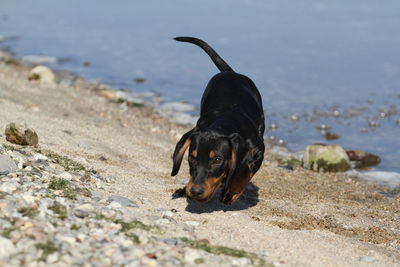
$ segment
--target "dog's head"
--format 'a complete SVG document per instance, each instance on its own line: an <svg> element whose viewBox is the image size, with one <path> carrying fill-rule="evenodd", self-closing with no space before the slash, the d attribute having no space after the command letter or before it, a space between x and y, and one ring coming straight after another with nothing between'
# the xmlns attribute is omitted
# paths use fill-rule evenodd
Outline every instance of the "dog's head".
<svg viewBox="0 0 400 267"><path fill-rule="evenodd" d="M185 134L177 144L175 150L173 158L173 167L171 175L174 176L178 173L185 151L189 148L188 158L190 170L190 179L186 187L186 195L190 198L203 202L209 200L213 195L220 185L232 176L238 164L240 164L243 158L243 153L246 149L246 142L237 134L232 134L228 136L223 134L208 130L199 131L193 130Z"/></svg>

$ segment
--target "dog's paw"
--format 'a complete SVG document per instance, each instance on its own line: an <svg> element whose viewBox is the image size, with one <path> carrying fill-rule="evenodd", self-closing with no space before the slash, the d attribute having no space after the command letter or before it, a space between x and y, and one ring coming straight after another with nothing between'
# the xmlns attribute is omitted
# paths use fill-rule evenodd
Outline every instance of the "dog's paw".
<svg viewBox="0 0 400 267"><path fill-rule="evenodd" d="M186 197L186 187L182 187L184 188L180 188L175 191L172 195L172 199L174 199Z"/></svg>

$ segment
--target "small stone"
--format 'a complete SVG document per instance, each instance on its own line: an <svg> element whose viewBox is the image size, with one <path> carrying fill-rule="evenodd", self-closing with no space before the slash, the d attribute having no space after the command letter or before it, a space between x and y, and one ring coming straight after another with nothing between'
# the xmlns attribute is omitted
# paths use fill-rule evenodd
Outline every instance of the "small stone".
<svg viewBox="0 0 400 267"><path fill-rule="evenodd" d="M76 216L82 218L89 216L90 214L94 209L94 208L91 204L87 203L86 204L80 205L75 207L74 214Z"/></svg>
<svg viewBox="0 0 400 267"><path fill-rule="evenodd" d="M129 199L128 198L117 195L111 195L108 199L109 201L114 202L114 201L119 203L119 204L123 206L130 207L138 208L138 205L136 203Z"/></svg>
<svg viewBox="0 0 400 267"><path fill-rule="evenodd" d="M49 68L45 66L37 66L31 70L28 79L31 80L37 80L45 83L49 83L51 84L56 82L56 78L54 72Z"/></svg>
<svg viewBox="0 0 400 267"><path fill-rule="evenodd" d="M251 263L250 259L243 257L239 258L236 258L232 259L232 265L237 266L250 266L251 264Z"/></svg>
<svg viewBox="0 0 400 267"><path fill-rule="evenodd" d="M117 209L122 207L122 206L119 202L115 201L113 201L106 207L113 209Z"/></svg>
<svg viewBox="0 0 400 267"><path fill-rule="evenodd" d="M19 169L18 168L18 167L14 161L15 160L12 160L10 156L6 155L0 155L0 175L6 175Z"/></svg>
<svg viewBox="0 0 400 267"><path fill-rule="evenodd" d="M169 238L165 239L163 241L165 244L172 245L176 246L178 244L178 240Z"/></svg>
<svg viewBox="0 0 400 267"><path fill-rule="evenodd" d="M5 192L11 194L15 191L16 191L19 186L20 185L16 182L13 182L12 180L9 182L4 182L0 184L0 192Z"/></svg>
<svg viewBox="0 0 400 267"><path fill-rule="evenodd" d="M184 256L184 260L186 264L194 265L197 262L195 261L202 258L202 256L198 251L194 250L190 250L186 252L185 252Z"/></svg>
<svg viewBox="0 0 400 267"><path fill-rule="evenodd" d="M331 129L331 127L325 124L321 124L321 125L315 127L319 130L322 131L323 130L327 130Z"/></svg>
<svg viewBox="0 0 400 267"><path fill-rule="evenodd" d="M368 256L363 256L359 258L359 261L364 262L369 262L367 263L373 262L376 260L372 257Z"/></svg>
<svg viewBox="0 0 400 267"><path fill-rule="evenodd" d="M369 123L369 127L374 128L376 128L380 125L375 121L370 121Z"/></svg>
<svg viewBox="0 0 400 267"><path fill-rule="evenodd" d="M278 127L276 123L271 123L269 127L269 129L274 130L278 129Z"/></svg>
<svg viewBox="0 0 400 267"><path fill-rule="evenodd" d="M33 129L27 128L27 126L23 124L9 123L6 127L5 133L6 137L6 140L10 142L15 144L22 145L36 146L38 144L39 138L38 140L38 136L36 133Z"/></svg>
<svg viewBox="0 0 400 267"><path fill-rule="evenodd" d="M48 157L42 154L38 153L34 153L34 156L33 154L35 161L41 160L44 161L46 161L48 160Z"/></svg>
<svg viewBox="0 0 400 267"><path fill-rule="evenodd" d="M341 113L340 112L339 110L335 110L332 112L333 116L338 117L339 117Z"/></svg>
<svg viewBox="0 0 400 267"><path fill-rule="evenodd" d="M185 224L189 226L196 227L200 225L200 223L196 221L186 221Z"/></svg>
<svg viewBox="0 0 400 267"><path fill-rule="evenodd" d="M0 237L0 261L7 261L15 252L16 254L16 249L13 243L8 239L1 236Z"/></svg>
<svg viewBox="0 0 400 267"><path fill-rule="evenodd" d="M340 138L340 136L332 132L327 131L324 135L325 139L331 141L331 140L335 140L339 138Z"/></svg>
<svg viewBox="0 0 400 267"><path fill-rule="evenodd" d="M174 214L173 213L172 211L167 211L163 212L163 217L166 218L172 218Z"/></svg>
<svg viewBox="0 0 400 267"><path fill-rule="evenodd" d="M73 177L70 173L66 172L64 172L62 173L57 175L57 177L70 181L71 181Z"/></svg>
<svg viewBox="0 0 400 267"><path fill-rule="evenodd" d="M349 157L350 161L355 161L356 165L356 168L364 168L374 166L379 164L381 160L379 156L373 154L365 151L359 150L346 150L346 152Z"/></svg>
<svg viewBox="0 0 400 267"><path fill-rule="evenodd" d="M28 204L33 204L35 201L35 197L33 196L31 192L27 192L23 193L20 195L23 200Z"/></svg>
<svg viewBox="0 0 400 267"><path fill-rule="evenodd" d="M295 114L290 115L290 120L293 121L298 121L299 119L299 115L297 113L293 113Z"/></svg>

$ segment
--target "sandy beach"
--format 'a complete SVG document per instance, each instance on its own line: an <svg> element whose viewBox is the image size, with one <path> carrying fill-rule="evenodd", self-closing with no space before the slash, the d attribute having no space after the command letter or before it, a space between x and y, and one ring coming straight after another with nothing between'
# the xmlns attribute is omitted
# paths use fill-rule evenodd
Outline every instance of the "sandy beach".
<svg viewBox="0 0 400 267"><path fill-rule="evenodd" d="M184 186L189 174L186 158L178 176L170 177L172 163L171 156L177 140L190 128L176 125L161 117L149 107L128 105L105 98L100 86L78 79L71 79L69 75L60 75L59 83L44 83L27 80L32 66L11 62L0 62L0 143L7 144L4 133L5 126L11 122L25 121L29 127L35 129L39 136L39 147L66 156L103 175L112 177L114 181L107 184L103 191L106 195L117 194L133 200L141 199L139 209L148 216L156 215L158 209L174 210L177 223L169 226L168 232L183 233L196 240L206 239L212 244L242 249L259 255L265 253L266 261L277 266L400 266L400 197L390 197L389 189L368 183L341 173L319 173L296 167L292 170L280 167L278 156L266 151L264 163L241 198L230 206L219 204L217 196L208 203L192 203L183 198L173 198L173 193ZM196 222L193 232L184 232L180 222Z"/></svg>

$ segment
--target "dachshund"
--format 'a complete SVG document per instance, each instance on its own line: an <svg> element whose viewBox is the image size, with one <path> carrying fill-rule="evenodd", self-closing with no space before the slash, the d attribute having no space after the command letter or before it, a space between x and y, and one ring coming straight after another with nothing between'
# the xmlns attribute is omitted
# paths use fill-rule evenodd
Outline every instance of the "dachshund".
<svg viewBox="0 0 400 267"><path fill-rule="evenodd" d="M176 41L192 43L203 49L221 72L211 78L202 96L200 111L200 116L194 128L183 135L176 145L173 156L173 165L171 176L177 175L185 152L189 147L188 159L190 170L190 179L183 190L188 198L201 202L205 202L212 198L217 189L222 185L222 192L220 201L228 205L238 199L253 176L259 169L263 161L265 148L263 138L265 127L262 100L259 92L251 79L234 71L205 41L192 37L175 37Z"/></svg>

